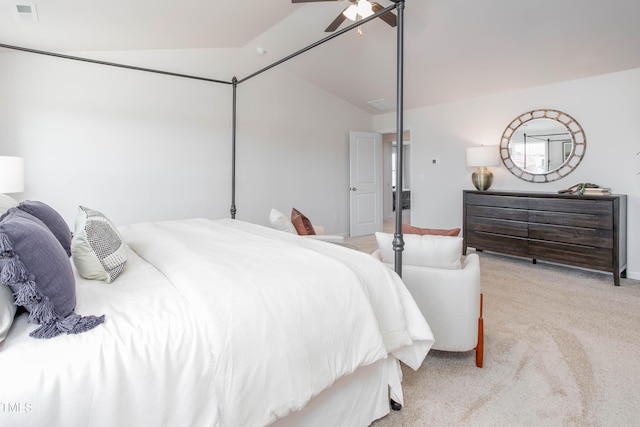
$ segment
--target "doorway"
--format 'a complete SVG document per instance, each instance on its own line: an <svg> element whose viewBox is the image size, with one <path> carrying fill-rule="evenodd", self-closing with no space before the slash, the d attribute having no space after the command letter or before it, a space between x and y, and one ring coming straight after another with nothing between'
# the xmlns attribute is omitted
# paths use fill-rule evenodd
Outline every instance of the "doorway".
<svg viewBox="0 0 640 427"><path fill-rule="evenodd" d="M396 173L395 169L396 163L396 150L397 142L396 133L386 133L382 135L383 147L383 179L384 183L383 188L383 215L386 220L392 219L395 214L395 198L398 194L402 197L403 219L403 223L410 223L411 193L411 154L410 131L403 131L403 188L397 191L396 186Z"/></svg>

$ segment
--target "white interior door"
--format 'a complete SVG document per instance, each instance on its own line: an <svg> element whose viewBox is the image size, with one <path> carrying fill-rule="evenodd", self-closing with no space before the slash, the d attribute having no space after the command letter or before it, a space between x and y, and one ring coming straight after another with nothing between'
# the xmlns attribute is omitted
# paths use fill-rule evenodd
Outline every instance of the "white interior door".
<svg viewBox="0 0 640 427"><path fill-rule="evenodd" d="M350 134L350 236L358 236L372 234L378 231L382 231L383 224L382 213L382 168L383 164L382 153L382 139L380 133L352 132Z"/></svg>

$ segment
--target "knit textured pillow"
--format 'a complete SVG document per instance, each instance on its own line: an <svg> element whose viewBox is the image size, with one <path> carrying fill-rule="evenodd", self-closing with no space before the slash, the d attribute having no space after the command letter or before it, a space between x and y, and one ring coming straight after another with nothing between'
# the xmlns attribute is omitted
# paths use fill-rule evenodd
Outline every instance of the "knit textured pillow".
<svg viewBox="0 0 640 427"><path fill-rule="evenodd" d="M81 206L76 217L75 230L71 244L72 257L79 274L86 279L95 280L101 280L107 283L112 283L125 267L127 261L126 252L126 245L114 224L103 213Z"/></svg>
<svg viewBox="0 0 640 427"><path fill-rule="evenodd" d="M59 242L50 230L40 221L26 213L12 207L0 220L0 286L8 285L14 293L15 304L25 307L29 314L29 321L41 325L29 335L38 338L51 338L63 333L79 333L91 329L104 321L104 316L81 316L73 312L76 303L75 280L69 259Z"/></svg>

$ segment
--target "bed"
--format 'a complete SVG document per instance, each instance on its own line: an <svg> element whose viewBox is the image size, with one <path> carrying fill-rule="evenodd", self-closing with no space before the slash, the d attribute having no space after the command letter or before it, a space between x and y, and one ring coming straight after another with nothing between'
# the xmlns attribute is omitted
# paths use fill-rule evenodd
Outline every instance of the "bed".
<svg viewBox="0 0 640 427"><path fill-rule="evenodd" d="M309 239L233 219L189 219L140 223L119 227L127 257L126 266L112 283L83 278L74 266L77 314L105 314L104 322L85 332L38 340L28 335L38 326L28 322L28 313L17 314L7 337L0 345L0 424L15 426L265 426L366 426L389 412L389 396L402 403L400 361L417 370L434 341L430 329L398 275L371 256L343 246Z"/></svg>

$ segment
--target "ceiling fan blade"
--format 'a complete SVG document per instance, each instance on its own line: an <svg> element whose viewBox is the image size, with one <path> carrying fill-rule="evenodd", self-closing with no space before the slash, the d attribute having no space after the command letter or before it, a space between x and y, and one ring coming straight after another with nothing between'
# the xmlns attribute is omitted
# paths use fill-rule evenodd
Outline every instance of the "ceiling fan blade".
<svg viewBox="0 0 640 427"><path fill-rule="evenodd" d="M388 12L378 17L381 19L389 25L393 27L397 27L397 19L396 15L391 12ZM372 10L376 13L381 10L385 8L378 3L374 2L372 2Z"/></svg>
<svg viewBox="0 0 640 427"><path fill-rule="evenodd" d="M292 3L304 3L313 2L330 1L340 1L338 0L292 0Z"/></svg>
<svg viewBox="0 0 640 427"><path fill-rule="evenodd" d="M348 8L345 8L334 20L325 30L325 32L332 32L336 30L346 19L346 17L343 12Z"/></svg>

